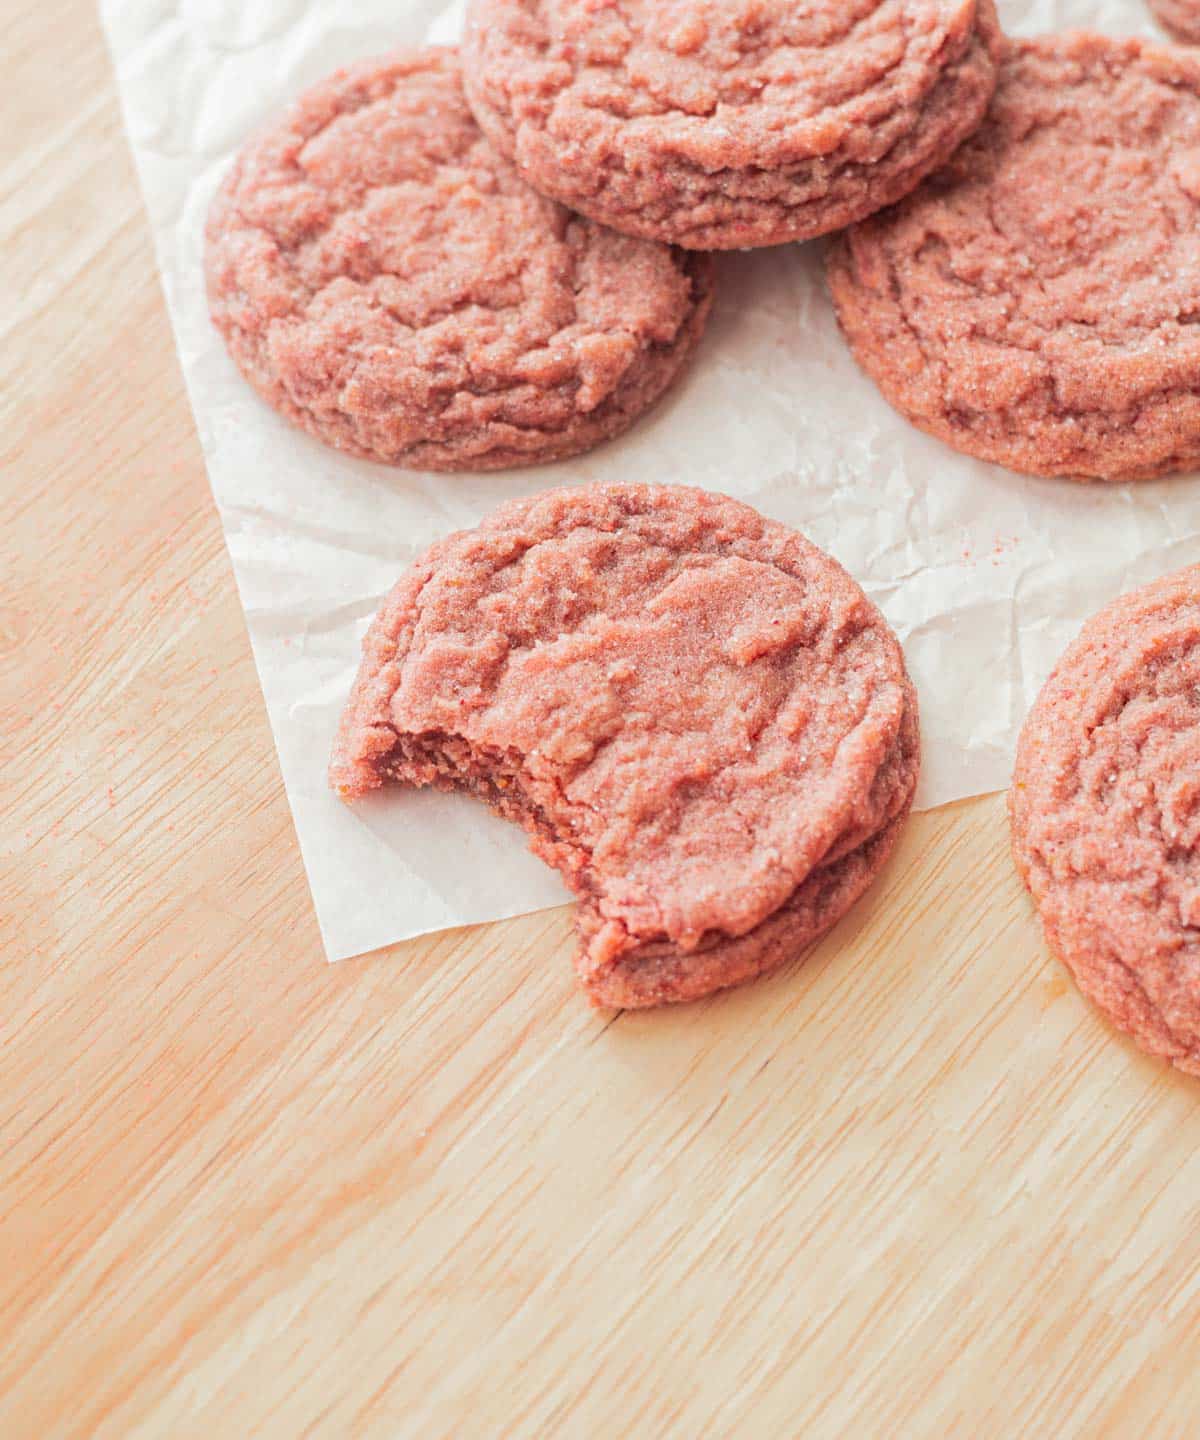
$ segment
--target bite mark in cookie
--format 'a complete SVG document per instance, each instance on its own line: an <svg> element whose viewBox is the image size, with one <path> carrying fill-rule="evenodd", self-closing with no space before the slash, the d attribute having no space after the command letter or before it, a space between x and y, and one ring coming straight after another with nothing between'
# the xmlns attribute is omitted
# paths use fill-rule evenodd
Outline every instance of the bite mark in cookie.
<svg viewBox="0 0 1200 1440"><path fill-rule="evenodd" d="M911 801L919 766L916 702L898 644L879 614L844 571L802 537L730 499L684 488L610 484L546 494L505 506L478 528L434 545L385 601L365 641L362 667L342 723L331 770L331 783L347 799L392 781L470 791L528 830L535 852L559 869L581 899L579 977L596 1003L634 1005L694 998L775 965L834 923L881 866Z"/></svg>

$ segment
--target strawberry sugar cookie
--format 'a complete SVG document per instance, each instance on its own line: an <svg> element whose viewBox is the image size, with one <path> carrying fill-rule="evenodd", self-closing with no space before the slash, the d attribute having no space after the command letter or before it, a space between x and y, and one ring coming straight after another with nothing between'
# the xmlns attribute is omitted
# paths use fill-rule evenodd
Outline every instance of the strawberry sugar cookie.
<svg viewBox="0 0 1200 1440"><path fill-rule="evenodd" d="M852 228L830 246L827 274L840 323L858 362L895 407L912 422L960 451L1029 474L1123 480L1153 477L1200 464L1200 54L1174 47L1076 32L1014 43L986 122L937 175L899 205Z"/></svg>
<svg viewBox="0 0 1200 1440"><path fill-rule="evenodd" d="M675 0L472 0L463 58L467 95L482 128L539 191L626 233L700 249L764 246L813 237L839 228L899 199L946 159L985 115L1003 42L990 0Z"/></svg>
<svg viewBox="0 0 1200 1440"><path fill-rule="evenodd" d="M801 536L731 499L688 488L606 484L551 492L504 506L477 528L436 543L387 597L364 641L362 666L340 726L329 777L348 801L386 784L429 785L472 793L527 830L534 851L561 872L580 900L578 974L593 1004L631 1008L694 999L776 967L830 927L858 899L887 859L912 800L920 764L916 704L899 645L879 613L840 566Z"/></svg>
<svg viewBox="0 0 1200 1440"><path fill-rule="evenodd" d="M245 147L216 199L208 220L206 266L211 313L241 371L272 407L323 441L354 455L421 469L484 470L563 459L624 431L666 391L682 370L701 335L712 296L710 260L620 235L537 195L485 141L464 102L456 51L432 48L396 54L342 70L304 95L279 122Z"/></svg>
<svg viewBox="0 0 1200 1440"><path fill-rule="evenodd" d="M1118 599L1090 621L1064 655L1040 694L1022 730L1009 801L1016 863L1038 907L1050 948L1071 970L1082 992L1117 1026L1153 1055L1164 1056L1185 1071L1200 1075L1200 567L1192 567Z"/></svg>

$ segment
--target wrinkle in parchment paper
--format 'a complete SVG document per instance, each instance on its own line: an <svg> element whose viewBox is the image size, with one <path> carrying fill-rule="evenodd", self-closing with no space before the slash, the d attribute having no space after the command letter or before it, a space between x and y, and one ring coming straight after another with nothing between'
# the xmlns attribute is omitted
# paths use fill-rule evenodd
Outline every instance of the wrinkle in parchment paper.
<svg viewBox="0 0 1200 1440"><path fill-rule="evenodd" d="M432 929L508 916L566 900L561 882L526 851L522 835L466 799L426 793L383 793L350 811L327 792L324 773L332 736L357 664L360 638L381 597L422 547L451 529L472 525L503 499L548 487L610 478L693 484L738 496L809 535L851 569L900 634L921 696L926 765L918 803L926 807L1006 786L1017 729L1042 680L1083 619L1122 589L1197 558L1200 488L1191 478L1112 488L1027 479L963 458L915 431L889 409L846 353L822 287L819 245L721 257L719 302L692 371L664 404L623 439L568 463L502 475L437 476L392 470L331 452L272 414L241 380L208 320L202 278L202 228L209 201L233 154L250 132L299 91L337 66L399 45L454 41L461 25L460 5L415 0L107 0L102 7L183 367L238 583L327 953L334 960ZM1001 20L1014 33L1087 25L1114 33L1157 33L1141 0L1001 0Z"/></svg>

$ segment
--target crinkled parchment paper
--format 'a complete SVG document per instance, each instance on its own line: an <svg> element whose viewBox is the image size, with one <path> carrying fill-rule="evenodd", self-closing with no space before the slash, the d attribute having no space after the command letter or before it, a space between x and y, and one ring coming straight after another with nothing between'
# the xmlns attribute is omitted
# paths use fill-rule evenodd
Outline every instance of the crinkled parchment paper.
<svg viewBox="0 0 1200 1440"><path fill-rule="evenodd" d="M224 526L327 952L334 960L429 930L521 913L567 899L559 881L526 851L522 835L466 799L395 791L348 810L325 789L330 740L356 667L360 638L380 598L423 546L452 529L471 525L503 499L551 486L605 479L685 482L738 496L806 533L841 560L882 606L901 637L920 693L925 741L924 807L1005 787L1019 723L1055 658L1088 614L1124 588L1197 558L1200 488L1192 479L1109 487L1024 479L959 456L904 424L858 372L841 341L821 283L818 246L726 256L713 323L690 374L661 407L625 438L577 461L499 476L409 474L339 456L277 419L242 382L207 319L201 265L204 212L230 158L249 133L300 90L340 64L402 44L457 37L460 5L411 0L107 0L102 6L186 380ZM1002 20L1017 33L1087 24L1116 33L1156 32L1140 0L1001 0Z"/></svg>

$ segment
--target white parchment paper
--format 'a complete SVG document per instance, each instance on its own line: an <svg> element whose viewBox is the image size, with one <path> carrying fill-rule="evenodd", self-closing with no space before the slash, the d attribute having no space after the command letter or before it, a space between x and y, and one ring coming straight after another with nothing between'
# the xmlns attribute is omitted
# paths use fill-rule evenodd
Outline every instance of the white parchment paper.
<svg viewBox="0 0 1200 1440"><path fill-rule="evenodd" d="M345 458L294 430L264 406L241 379L208 321L201 270L205 210L233 154L249 134L300 90L337 66L403 44L456 39L461 4L420 0L101 0L127 124L148 208L178 347L241 595L327 954L334 960L434 929L517 914L567 899L559 880L527 852L521 835L465 798L393 792L348 810L326 790L324 773L332 736L357 664L361 636L381 597L424 545L450 530L473 524L504 498L553 486L608 478L689 483L738 496L808 534L847 566L885 611L902 639L921 699L926 762L919 803L925 807L1005 787L1019 723L1055 658L1090 613L1124 588L1197 559L1200 487L1192 478L1113 487L1024 479L962 457L912 429L888 408L845 351L822 287L818 247L791 247L724 258L715 317L690 374L662 406L624 439L573 462L497 476L411 474ZM1005 27L1019 33L1086 25L1116 33L1156 33L1142 0L1000 0Z"/></svg>

